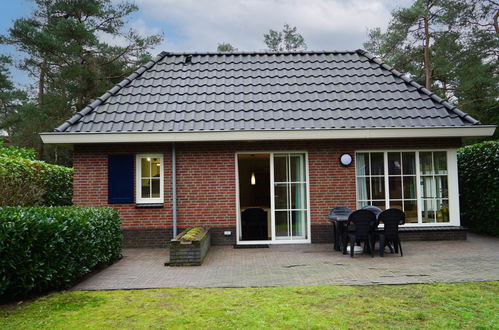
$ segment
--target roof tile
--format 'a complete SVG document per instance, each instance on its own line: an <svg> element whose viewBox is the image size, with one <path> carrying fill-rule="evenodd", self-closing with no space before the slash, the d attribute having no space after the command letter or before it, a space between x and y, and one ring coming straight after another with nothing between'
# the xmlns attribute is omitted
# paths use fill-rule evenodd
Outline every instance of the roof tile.
<svg viewBox="0 0 499 330"><path fill-rule="evenodd" d="M318 129L394 127L462 127L480 123L387 65L362 50L349 52L237 53L192 53L180 54L162 53L55 130L63 132L161 132ZM187 55L193 57L190 64L184 63Z"/></svg>

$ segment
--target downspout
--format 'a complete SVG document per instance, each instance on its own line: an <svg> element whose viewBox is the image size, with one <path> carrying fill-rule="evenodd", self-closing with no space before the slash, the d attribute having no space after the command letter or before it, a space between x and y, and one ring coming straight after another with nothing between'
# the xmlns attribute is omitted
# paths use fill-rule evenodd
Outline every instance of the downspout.
<svg viewBox="0 0 499 330"><path fill-rule="evenodd" d="M176 181L176 147L174 141L172 144L172 219L173 233L173 237L177 236L177 202Z"/></svg>

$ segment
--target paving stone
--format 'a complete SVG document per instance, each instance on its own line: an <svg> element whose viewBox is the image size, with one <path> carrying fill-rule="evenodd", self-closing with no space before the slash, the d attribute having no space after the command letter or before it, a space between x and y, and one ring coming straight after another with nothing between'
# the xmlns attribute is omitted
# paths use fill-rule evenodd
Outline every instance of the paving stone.
<svg viewBox="0 0 499 330"><path fill-rule="evenodd" d="M202 266L169 267L163 265L169 258L168 249L124 249L124 259L97 273L75 286L72 290L98 290L183 287L247 287L332 284L343 285L396 284L441 282L490 281L499 280L499 239L469 233L467 241L416 241L402 242L405 257L388 253L382 259L377 253L373 259L369 254L356 255L353 259L334 250L331 244L283 245L273 245L269 248L259 249L234 249L229 246L212 246Z"/></svg>

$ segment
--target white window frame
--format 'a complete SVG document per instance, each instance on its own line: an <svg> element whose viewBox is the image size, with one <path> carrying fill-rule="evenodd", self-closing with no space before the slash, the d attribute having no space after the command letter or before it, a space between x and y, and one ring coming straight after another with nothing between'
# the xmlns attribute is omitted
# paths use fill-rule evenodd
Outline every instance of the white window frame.
<svg viewBox="0 0 499 330"><path fill-rule="evenodd" d="M302 244L311 243L311 218L310 195L309 161L308 152L301 150L274 150L270 151L253 151L235 152L235 170L236 192L236 200L235 198L236 208L237 225L236 228L236 240L238 245L267 244ZM240 240L241 228L241 214L239 194L239 172L238 155L242 154L266 154L270 155L270 176L271 220L271 240L247 241ZM275 234L275 208L274 175L274 154L304 154L305 177L306 183L306 218L307 226L306 231L307 239L276 239Z"/></svg>
<svg viewBox="0 0 499 330"><path fill-rule="evenodd" d="M136 190L136 204L164 203L164 159L163 154L136 154L136 176L135 182ZM141 193L141 158L160 158L160 198L142 198Z"/></svg>
<svg viewBox="0 0 499 330"><path fill-rule="evenodd" d="M355 165L356 205L358 205L357 169L356 162L358 153L383 153L384 164L385 168L385 207L389 208L390 199L389 198L388 180L389 176L388 171L388 152L414 152L416 159L416 190L418 217L418 223L407 223L403 226L412 227L439 226L460 226L459 194L458 181L457 158L457 152L455 148L451 149L447 148L445 149L389 149L355 150ZM424 223L422 221L421 209L423 200L420 184L421 173L419 156L421 152L446 152L447 162L448 197L449 209L449 222L439 223L440 222Z"/></svg>
<svg viewBox="0 0 499 330"><path fill-rule="evenodd" d="M365 152L369 154L368 160L368 164L371 171L371 166L372 162L370 153L382 153L383 159L383 174L377 174L373 175L370 171L369 175L364 174L360 176L357 172L357 168L356 164L357 160L357 153L355 160L355 165L354 163L356 173L355 177L356 183L356 202L358 207L360 199L359 196L357 187L358 183L358 178L369 178L369 191L371 196L370 200L362 200L360 201L366 202L370 202L370 206L374 202L384 202L386 207L386 190L388 189L387 184L386 175L388 168L385 158L385 154L381 152L375 151L370 152ZM383 178L383 185L385 193L383 199L377 198L373 198L373 178Z"/></svg>

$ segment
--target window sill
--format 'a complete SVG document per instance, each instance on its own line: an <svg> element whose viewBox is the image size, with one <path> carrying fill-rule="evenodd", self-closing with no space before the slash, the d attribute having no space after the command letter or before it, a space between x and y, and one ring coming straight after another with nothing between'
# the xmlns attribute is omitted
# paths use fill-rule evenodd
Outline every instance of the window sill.
<svg viewBox="0 0 499 330"><path fill-rule="evenodd" d="M162 203L137 203L135 206L135 208L140 209L160 208L163 208L164 206L164 204Z"/></svg>

